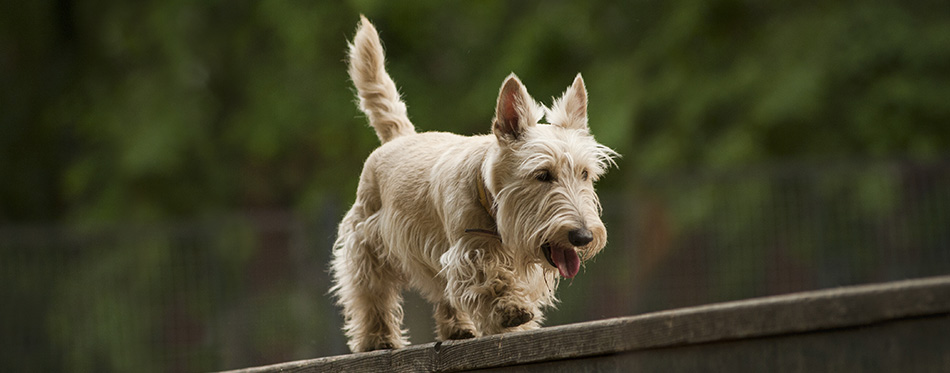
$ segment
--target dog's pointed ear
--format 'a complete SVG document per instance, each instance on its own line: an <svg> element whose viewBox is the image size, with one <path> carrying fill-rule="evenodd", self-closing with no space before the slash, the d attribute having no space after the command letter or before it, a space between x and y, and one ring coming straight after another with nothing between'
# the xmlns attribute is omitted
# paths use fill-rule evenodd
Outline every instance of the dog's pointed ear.
<svg viewBox="0 0 950 373"><path fill-rule="evenodd" d="M546 117L549 123L565 128L589 130L588 126L587 105L587 93L584 81L579 72L571 85L560 98L554 100L552 107L546 111Z"/></svg>
<svg viewBox="0 0 950 373"><path fill-rule="evenodd" d="M496 115L493 121L492 130L501 143L509 143L521 139L525 131L530 127L535 126L542 116L543 112L537 103L530 96L524 86L513 72L506 79L502 85L497 102Z"/></svg>

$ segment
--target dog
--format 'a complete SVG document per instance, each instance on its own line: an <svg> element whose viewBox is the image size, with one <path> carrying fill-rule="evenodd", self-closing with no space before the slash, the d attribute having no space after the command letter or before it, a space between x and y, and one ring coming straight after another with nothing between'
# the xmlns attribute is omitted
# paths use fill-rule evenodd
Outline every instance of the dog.
<svg viewBox="0 0 950 373"><path fill-rule="evenodd" d="M442 132L416 132L395 84L384 68L384 53L376 28L362 15L354 39L348 46L349 75L358 92L359 105L382 144L367 157L359 181L354 204L341 221L332 254L331 273L335 283L330 290L342 308L349 348L354 352L399 348L408 345L407 331L402 328L402 290L411 286L433 304L437 338L443 341L538 328L543 319L541 309L555 306L555 290L561 277L574 278L582 263L601 251L607 242L606 229L600 218L601 206L593 185L620 155L595 140L588 127L586 88L580 73L548 110L536 102L513 72L502 82L489 135L465 136ZM550 124L538 124L544 116Z"/></svg>

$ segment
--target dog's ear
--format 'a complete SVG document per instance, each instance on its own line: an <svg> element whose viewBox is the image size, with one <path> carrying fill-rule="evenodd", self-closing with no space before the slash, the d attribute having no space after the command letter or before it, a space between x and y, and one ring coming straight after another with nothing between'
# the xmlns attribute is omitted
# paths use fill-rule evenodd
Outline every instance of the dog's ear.
<svg viewBox="0 0 950 373"><path fill-rule="evenodd" d="M536 125L543 115L543 111L528 93L526 89L516 75L512 73L505 80L500 91L496 108L496 115L493 121L492 130L501 143L509 143L521 139L524 133L528 128Z"/></svg>
<svg viewBox="0 0 950 373"><path fill-rule="evenodd" d="M552 107L546 110L546 117L549 123L562 127L572 129L580 129L589 130L588 126L587 107L587 94L584 82L580 72L575 78L573 83L564 93L560 98L554 100Z"/></svg>

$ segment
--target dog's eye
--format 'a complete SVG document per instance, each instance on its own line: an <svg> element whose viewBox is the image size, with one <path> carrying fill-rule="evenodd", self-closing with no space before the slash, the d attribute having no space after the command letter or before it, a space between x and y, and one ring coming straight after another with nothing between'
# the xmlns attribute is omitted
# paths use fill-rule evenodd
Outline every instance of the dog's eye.
<svg viewBox="0 0 950 373"><path fill-rule="evenodd" d="M583 181L587 181L589 177L588 171L587 170L583 170L581 174L581 177Z"/></svg>
<svg viewBox="0 0 950 373"><path fill-rule="evenodd" d="M545 170L538 172L535 177L537 181L546 182L551 182L554 180L553 176L550 171L546 170Z"/></svg>

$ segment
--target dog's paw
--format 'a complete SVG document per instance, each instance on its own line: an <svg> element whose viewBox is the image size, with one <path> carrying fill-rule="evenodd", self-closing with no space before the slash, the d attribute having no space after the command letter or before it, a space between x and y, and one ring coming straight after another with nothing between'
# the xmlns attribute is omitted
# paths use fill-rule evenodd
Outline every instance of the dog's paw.
<svg viewBox="0 0 950 373"><path fill-rule="evenodd" d="M383 350L396 348L396 347L393 343L389 342L379 342L367 348L365 351Z"/></svg>
<svg viewBox="0 0 950 373"><path fill-rule="evenodd" d="M534 314L528 310L524 308L514 306L510 306L502 311L502 326L506 328L511 328L519 326L529 322L534 318Z"/></svg>
<svg viewBox="0 0 950 373"><path fill-rule="evenodd" d="M397 340L391 340L377 339L375 340L367 340L361 341L354 349L353 347L353 352L368 352L377 350L398 349L405 346Z"/></svg>
<svg viewBox="0 0 950 373"><path fill-rule="evenodd" d="M461 329L463 330L458 330L449 335L448 338L450 340L457 340L474 338L475 336L472 330Z"/></svg>

